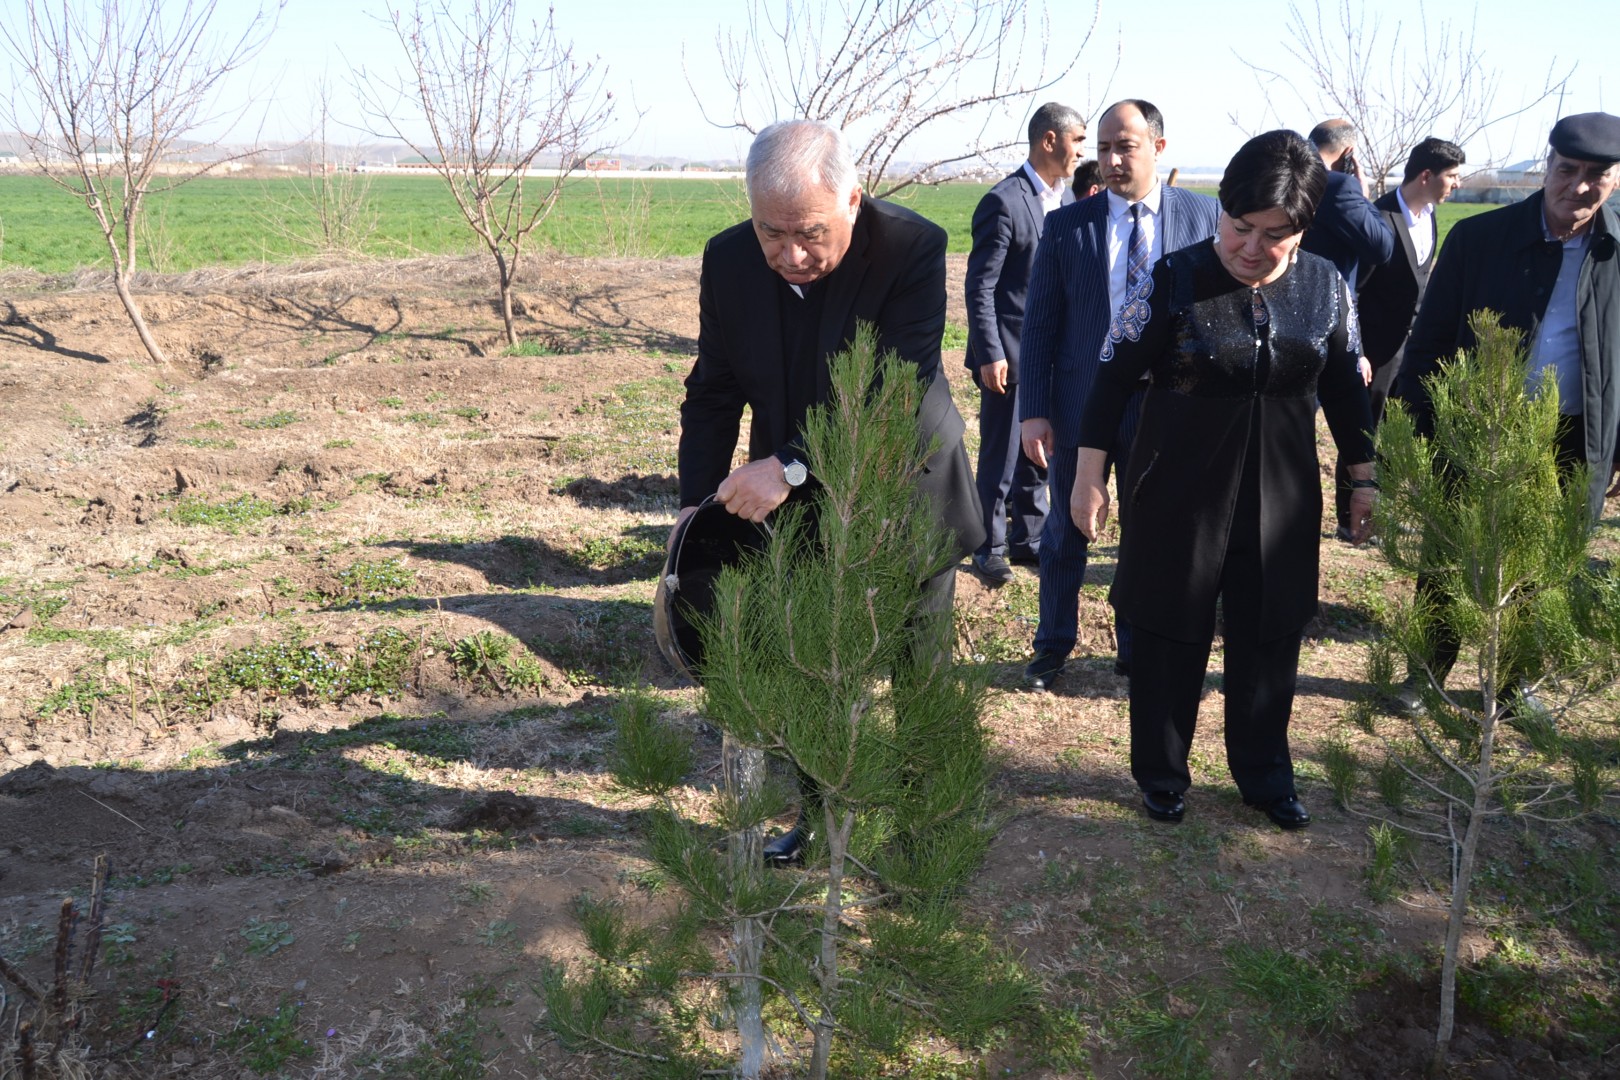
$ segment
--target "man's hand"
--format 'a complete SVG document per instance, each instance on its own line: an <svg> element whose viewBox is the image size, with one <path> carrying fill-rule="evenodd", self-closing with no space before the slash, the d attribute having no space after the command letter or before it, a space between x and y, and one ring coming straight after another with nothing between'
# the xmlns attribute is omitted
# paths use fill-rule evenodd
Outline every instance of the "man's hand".
<svg viewBox="0 0 1620 1080"><path fill-rule="evenodd" d="M1089 542L1094 542L1107 521L1109 514L1109 499L1105 483L1097 483L1093 477L1077 477L1071 495L1070 506L1071 520Z"/></svg>
<svg viewBox="0 0 1620 1080"><path fill-rule="evenodd" d="M1025 455L1038 466L1044 468L1048 467L1048 460L1054 446L1054 438L1049 420L1042 418L1033 418L1022 421L1020 426L1022 446Z"/></svg>
<svg viewBox="0 0 1620 1080"><path fill-rule="evenodd" d="M1009 363L1004 359L979 366L979 373L981 386L988 391L999 394L1006 394Z"/></svg>
<svg viewBox="0 0 1620 1080"><path fill-rule="evenodd" d="M757 523L763 523L767 516L785 501L792 490L783 477L783 464L773 456L753 461L734 470L719 486L716 497L731 513Z"/></svg>
<svg viewBox="0 0 1620 1080"><path fill-rule="evenodd" d="M1376 489L1370 488L1358 488L1351 491L1349 514L1352 544L1358 545L1366 541L1372 532L1372 515L1375 501Z"/></svg>
<svg viewBox="0 0 1620 1080"><path fill-rule="evenodd" d="M1362 356L1358 358L1357 367L1363 382L1364 386L1370 386L1373 379L1374 374L1372 366L1367 357Z"/></svg>

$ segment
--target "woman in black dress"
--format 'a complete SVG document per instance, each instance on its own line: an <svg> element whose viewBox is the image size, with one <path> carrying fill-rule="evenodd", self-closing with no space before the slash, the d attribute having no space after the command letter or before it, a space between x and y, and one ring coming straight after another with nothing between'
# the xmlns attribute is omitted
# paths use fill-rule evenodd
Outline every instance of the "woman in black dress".
<svg viewBox="0 0 1620 1080"><path fill-rule="evenodd" d="M1272 131L1248 141L1231 161L1220 185L1221 218L1215 239L1166 255L1122 307L1102 351L1102 367L1083 416L1072 520L1093 541L1109 512L1103 469L1124 404L1145 374L1152 375L1128 472L1119 485L1121 544L1112 600L1135 633L1130 700L1133 774L1151 818L1179 822L1190 777L1187 763L1220 600L1224 642L1225 739L1229 766L1243 798L1285 829L1309 825L1310 816L1297 797L1287 739L1303 628L1316 611L1322 496L1314 427L1318 399L1352 481L1356 541L1367 536L1374 489L1368 398L1357 365L1360 347L1352 296L1332 264L1298 249L1326 185L1325 168L1312 146L1294 131Z"/></svg>

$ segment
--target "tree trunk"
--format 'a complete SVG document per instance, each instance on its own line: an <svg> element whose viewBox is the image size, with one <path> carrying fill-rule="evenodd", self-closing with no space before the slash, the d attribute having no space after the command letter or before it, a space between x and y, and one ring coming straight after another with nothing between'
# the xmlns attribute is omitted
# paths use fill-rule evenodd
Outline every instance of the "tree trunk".
<svg viewBox="0 0 1620 1080"><path fill-rule="evenodd" d="M762 986L757 977L761 969L764 934L757 918L739 918L733 924L734 968L744 978L737 980L732 996L741 1052L733 1074L741 1080L759 1080L769 1051L762 1015ZM723 737L722 764L726 794L738 805L756 797L763 788L766 770L764 751L743 745L728 734ZM733 880L754 895L763 873L763 825L753 825L729 836L727 849Z"/></svg>
<svg viewBox="0 0 1620 1080"><path fill-rule="evenodd" d="M148 328L138 304L130 290L127 274L115 273L115 290L143 345L151 358L158 364L167 364L166 357Z"/></svg>
<svg viewBox="0 0 1620 1080"><path fill-rule="evenodd" d="M837 945L842 915L842 879L847 846L854 822L854 812L846 811L841 822L835 819L832 799L828 798L822 807L829 848L829 865L820 952L817 962L817 971L820 987L820 1011L814 1030L813 1048L809 1074L810 1080L827 1080L831 1044L836 1024L835 1011L839 983Z"/></svg>
<svg viewBox="0 0 1620 1080"><path fill-rule="evenodd" d="M1484 719L1482 724L1480 754L1474 781L1474 797L1457 865L1442 962L1439 1021L1434 1052L1428 1071L1434 1076L1443 1072L1455 1023L1456 978L1461 938L1467 912L1471 879L1475 866L1478 843L1486 822L1494 786L1491 782L1494 730L1500 711L1492 695L1496 679L1489 676L1482 681L1486 688Z"/></svg>
<svg viewBox="0 0 1620 1080"><path fill-rule="evenodd" d="M512 298L513 273L514 269L498 251L496 257L499 274L499 286L501 311L507 343L511 348L517 348L519 341L515 328Z"/></svg>

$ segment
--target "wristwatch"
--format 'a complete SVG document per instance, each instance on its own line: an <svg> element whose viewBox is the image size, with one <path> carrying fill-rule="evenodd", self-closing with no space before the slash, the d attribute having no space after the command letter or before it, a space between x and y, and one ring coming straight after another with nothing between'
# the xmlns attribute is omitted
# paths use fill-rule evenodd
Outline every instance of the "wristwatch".
<svg viewBox="0 0 1620 1080"><path fill-rule="evenodd" d="M784 458L778 455L782 465L784 481L792 488L797 488L803 485L807 480L809 473L807 466L801 461L796 459Z"/></svg>

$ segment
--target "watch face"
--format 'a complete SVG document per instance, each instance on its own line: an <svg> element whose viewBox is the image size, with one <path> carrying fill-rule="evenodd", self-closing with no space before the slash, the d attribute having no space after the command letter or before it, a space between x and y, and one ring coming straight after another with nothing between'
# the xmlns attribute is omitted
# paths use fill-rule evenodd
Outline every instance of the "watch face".
<svg viewBox="0 0 1620 1080"><path fill-rule="evenodd" d="M785 464L783 468L785 482L792 487L800 487L808 477L808 470L804 463L797 461L792 461Z"/></svg>

